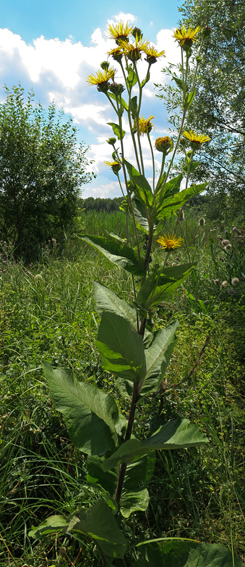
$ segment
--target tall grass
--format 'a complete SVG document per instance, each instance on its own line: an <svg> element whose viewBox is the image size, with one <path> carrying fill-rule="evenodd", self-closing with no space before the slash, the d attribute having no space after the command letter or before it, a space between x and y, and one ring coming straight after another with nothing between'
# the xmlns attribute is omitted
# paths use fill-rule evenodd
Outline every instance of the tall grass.
<svg viewBox="0 0 245 567"><path fill-rule="evenodd" d="M70 367L80 379L93 382L117 395L113 378L103 370L94 343L99 319L94 306L92 283L94 279L110 287L127 301L131 301L131 280L129 275L114 267L96 251L90 249L76 237L72 237L60 256L58 247L44 249L41 263L28 267L13 262L10 255L2 267L0 283L0 309L1 345L0 372L1 394L0 419L1 423L0 530L0 565L37 566L66 565L97 565L91 544L85 540L77 543L70 537L35 542L28 537L28 530L52 513L71 513L82 503L86 507L98 497L86 481L86 459L71 444L63 420L51 405L41 366L43 359L54 365ZM169 261L199 261L195 279L186 283L186 293L181 288L174 300L164 303L154 315L155 328L178 316L180 323L177 346L161 392L149 398L143 414L139 409L136 420L137 434L153 431L168 419L180 414L197 422L209 436L210 444L201 450L159 453L153 478L149 488L152 494L151 504L146 514L140 513L136 526L130 518L126 523L129 532L152 536L180 536L233 545L236 552L245 555L245 544L244 423L245 376L241 333L235 336L236 326L243 332L245 319L240 304L231 297L214 294L213 307L206 313L202 310L200 300L206 306L210 304L213 284L211 270L215 270L210 249L210 239L218 238L212 226L199 227L197 215L190 213L178 228L184 239L184 246ZM81 219L81 233L105 234L113 231L125 237L125 216L120 212L83 215ZM163 234L173 229L173 218L158 230ZM197 366L195 366L207 336L213 335ZM199 307L195 310L188 293L193 296ZM153 253L162 259L157 244Z"/></svg>

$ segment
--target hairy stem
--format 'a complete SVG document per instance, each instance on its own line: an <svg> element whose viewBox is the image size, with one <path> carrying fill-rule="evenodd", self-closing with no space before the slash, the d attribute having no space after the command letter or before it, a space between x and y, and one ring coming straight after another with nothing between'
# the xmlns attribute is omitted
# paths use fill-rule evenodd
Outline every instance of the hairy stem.
<svg viewBox="0 0 245 567"><path fill-rule="evenodd" d="M127 429L124 441L125 442L129 440L131 436L134 420L136 405L138 397L138 384L136 380L134 382L133 394L131 402L131 405L129 417ZM122 491L127 465L124 461L120 467L119 474L118 483L116 491L115 499L119 507Z"/></svg>
<svg viewBox="0 0 245 567"><path fill-rule="evenodd" d="M150 146L151 153L152 159L153 178L153 184L152 186L153 192L154 194L155 186L155 163L153 149L150 137L150 134L147 132L148 141Z"/></svg>
<svg viewBox="0 0 245 567"><path fill-rule="evenodd" d="M141 256L140 252L138 235L136 223L135 218L132 201L128 188L126 170L124 162L124 149L122 137L121 135L120 137L121 152L122 158L122 165L124 177L125 184L126 188L132 216L133 220L135 233L137 250L139 262L140 266L141 264ZM118 112L120 132L122 132L122 119L120 111L119 113L118 101L117 99L117 102Z"/></svg>
<svg viewBox="0 0 245 567"><path fill-rule="evenodd" d="M138 169L141 174L140 162L139 161L137 148L133 131L131 117L130 111L131 101L131 89L128 88L126 76L124 68L122 62L120 62L120 64L123 74L127 90L129 99L128 114L128 118L129 122L130 132L134 148L135 155Z"/></svg>

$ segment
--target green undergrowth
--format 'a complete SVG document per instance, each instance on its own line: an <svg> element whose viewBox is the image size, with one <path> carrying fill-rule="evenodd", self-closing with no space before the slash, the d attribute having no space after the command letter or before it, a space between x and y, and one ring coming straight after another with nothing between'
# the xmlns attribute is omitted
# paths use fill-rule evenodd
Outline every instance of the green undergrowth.
<svg viewBox="0 0 245 567"><path fill-rule="evenodd" d="M86 459L71 443L61 414L55 411L50 400L41 365L44 360L53 365L71 368L79 379L92 382L118 396L113 377L102 369L98 352L94 345L99 319L95 309L92 285L93 279L103 283L129 302L133 301L130 275L112 266L106 259L73 237L67 244L62 256L54 249L44 251L42 263L30 266L12 262L11 257L5 257L0 274L0 379L1 391L0 422L1 426L0 453L1 460L0 495L0 565L39 567L61 565L69 567L73 565L96 566L98 562L91 542L85 539L79 542L68 536L35 542L27 536L30 528L54 513L72 513L81 504L87 508L99 498L95 489L86 482ZM198 423L211 442L203 448L158 453L153 477L149 485L151 500L148 510L128 519L124 527L129 538L184 537L219 543L231 548L244 560L245 554L245 479L244 404L245 398L244 331L245 321L242 280L233 296L213 283L218 269L227 280L227 264L214 262L212 241L218 249L216 259L221 255L216 227L198 226L198 217L191 212L178 230L184 238L184 246L168 258L170 264L180 261L199 261L195 274L178 292L174 299L161 305L153 315L155 331L177 317L180 322L177 345L160 391L148 397L145 404L137 409L135 431L139 437L150 434L166 421L179 415ZM83 215L81 233L96 233L117 232L123 216L119 210L114 216L101 213L97 226L95 216ZM152 260L160 259L162 254L156 245ZM171 219L162 231L168 232L173 224ZM122 403L121 411L127 415L127 403ZM126 227L121 224L123 237Z"/></svg>

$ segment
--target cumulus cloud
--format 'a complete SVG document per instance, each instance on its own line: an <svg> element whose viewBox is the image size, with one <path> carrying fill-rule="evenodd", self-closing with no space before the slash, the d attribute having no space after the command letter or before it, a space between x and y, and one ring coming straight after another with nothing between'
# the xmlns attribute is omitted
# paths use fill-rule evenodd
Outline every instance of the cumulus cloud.
<svg viewBox="0 0 245 567"><path fill-rule="evenodd" d="M82 139L92 140L89 156L95 160L94 169L98 174L103 173L109 181L110 192L115 191L115 183L111 181L113 174L105 170L104 160L111 158L111 149L105 141L111 134L111 130L107 123L115 121L115 116L105 96L94 87L88 86L86 79L88 75L97 71L101 62L107 58L107 52L114 47L114 41L105 37L104 30L98 28L91 34L91 45L83 45L81 41L75 42L72 36L63 41L56 38L46 40L43 35L34 40L32 44L28 44L17 34L8 29L0 29L0 74L2 84L6 83L9 88L20 82L28 91L32 86L37 97L45 107L53 100L58 108L63 108L66 113L72 116L82 133ZM151 81L144 89L144 101L141 112L147 117L151 114L156 116L156 134L163 135L167 128L166 119L166 113L161 102L155 96L155 91L153 83L162 83L164 79L161 70L167 61L178 62L179 58L179 52L172 36L172 30L162 29L157 34L155 44L158 50L164 49L167 57L151 67ZM135 23L137 18L132 14L120 12L106 23L121 21ZM128 159L133 159L133 147L130 137L127 133L125 139ZM143 143L147 166L151 167L150 155L146 139ZM139 65L140 78L144 78L147 66L143 60ZM90 189L99 193L99 177ZM116 77L118 81L122 80L120 69ZM127 122L123 121L123 127L128 132ZM0 91L0 100L4 99L3 91ZM103 189L104 195L106 190L104 183Z"/></svg>

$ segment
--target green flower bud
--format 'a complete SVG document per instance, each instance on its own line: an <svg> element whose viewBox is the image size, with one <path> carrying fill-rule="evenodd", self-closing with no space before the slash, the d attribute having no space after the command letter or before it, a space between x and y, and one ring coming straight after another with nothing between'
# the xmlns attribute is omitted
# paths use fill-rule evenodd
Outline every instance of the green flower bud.
<svg viewBox="0 0 245 567"><path fill-rule="evenodd" d="M106 93L109 89L110 88L110 84L109 82L106 82L98 84L97 88L98 92L102 92Z"/></svg>
<svg viewBox="0 0 245 567"><path fill-rule="evenodd" d="M117 164L113 164L111 167L112 170L115 175L119 175L118 174L121 168L121 166L118 162Z"/></svg>
<svg viewBox="0 0 245 567"><path fill-rule="evenodd" d="M160 137L156 139L155 144L156 149L162 153L168 153L172 151L173 147L173 140L168 136L164 136L166 137Z"/></svg>
<svg viewBox="0 0 245 567"><path fill-rule="evenodd" d="M100 65L101 68L106 71L109 69L109 63L107 61L103 61Z"/></svg>
<svg viewBox="0 0 245 567"><path fill-rule="evenodd" d="M111 137L107 140L106 140L108 144L114 146L114 145L116 142L117 141L116 138Z"/></svg>
<svg viewBox="0 0 245 567"><path fill-rule="evenodd" d="M203 35L205 38L210 36L211 32L212 31L210 26L208 25L206 25L203 29L202 31Z"/></svg>
<svg viewBox="0 0 245 567"><path fill-rule="evenodd" d="M123 85L122 84L118 84L115 82L113 82L110 86L110 90L113 94L117 95L121 95L124 90L125 90Z"/></svg>
<svg viewBox="0 0 245 567"><path fill-rule="evenodd" d="M140 30L141 29L136 27L132 30L132 34L135 39L136 39L136 35L138 40L139 41L141 40L143 36L143 32Z"/></svg>

